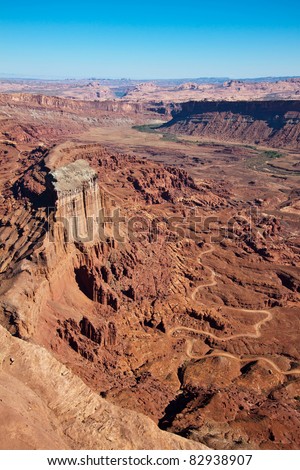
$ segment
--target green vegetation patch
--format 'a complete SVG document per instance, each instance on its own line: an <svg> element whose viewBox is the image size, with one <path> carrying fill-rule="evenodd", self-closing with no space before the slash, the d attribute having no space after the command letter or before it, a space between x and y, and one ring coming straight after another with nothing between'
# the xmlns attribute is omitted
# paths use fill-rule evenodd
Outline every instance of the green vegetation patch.
<svg viewBox="0 0 300 470"><path fill-rule="evenodd" d="M142 125L138 125L132 126L132 129L134 129L140 132L155 133L156 133L156 129L157 131L161 125L162 124L146 124Z"/></svg>
<svg viewBox="0 0 300 470"><path fill-rule="evenodd" d="M170 134L172 133L164 132L161 128L160 130L161 124L146 124L142 125L136 125L131 128L134 129L140 132L153 133L157 133L162 134L161 140L169 142L176 142L178 143L183 142L174 134Z"/></svg>
<svg viewBox="0 0 300 470"><path fill-rule="evenodd" d="M268 150L263 152L262 151L262 155L267 158L270 159L274 159L279 158L283 156L284 155L279 152L271 150Z"/></svg>

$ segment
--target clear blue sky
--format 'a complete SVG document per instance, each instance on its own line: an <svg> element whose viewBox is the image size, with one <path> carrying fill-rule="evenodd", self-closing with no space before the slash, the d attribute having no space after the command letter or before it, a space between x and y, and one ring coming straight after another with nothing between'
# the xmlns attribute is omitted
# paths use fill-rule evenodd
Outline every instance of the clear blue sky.
<svg viewBox="0 0 300 470"><path fill-rule="evenodd" d="M167 0L99 1L84 0L78 1L34 0L7 2L1 1L0 8L0 74L12 74L31 77L64 77L153 78L175 78L215 76L246 77L292 75L300 75L300 0L251 0L247 2L232 0L183 0L179 2Z"/></svg>

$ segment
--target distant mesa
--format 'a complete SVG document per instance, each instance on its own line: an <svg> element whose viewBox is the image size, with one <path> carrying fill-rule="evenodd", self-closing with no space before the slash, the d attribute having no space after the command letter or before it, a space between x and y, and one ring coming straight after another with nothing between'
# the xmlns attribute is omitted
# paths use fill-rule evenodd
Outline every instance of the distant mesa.
<svg viewBox="0 0 300 470"><path fill-rule="evenodd" d="M146 94L148 93L152 93L160 90L160 87L155 84L156 83L150 82L144 82L146 83L141 83L136 86L127 93L126 92L126 96L130 97L136 95L134 94L138 94L140 95L144 93Z"/></svg>
<svg viewBox="0 0 300 470"><path fill-rule="evenodd" d="M184 83L176 88L179 90L195 90L199 89L199 85L197 83L189 82L188 83Z"/></svg>

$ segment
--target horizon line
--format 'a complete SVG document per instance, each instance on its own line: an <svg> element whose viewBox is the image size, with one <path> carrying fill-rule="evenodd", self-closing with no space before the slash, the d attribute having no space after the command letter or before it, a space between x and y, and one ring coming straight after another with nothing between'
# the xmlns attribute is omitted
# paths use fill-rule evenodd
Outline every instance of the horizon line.
<svg viewBox="0 0 300 470"><path fill-rule="evenodd" d="M117 81L140 81L138 82L164 81L187 80L187 81L198 80L240 80L244 81L249 80L280 79L282 80L287 79L300 78L300 75L272 75L249 77L216 76L206 76L190 77L158 78L143 78L119 77L97 77L93 76L89 77L72 77L68 76L62 77L40 76L28 76L20 74L14 74L0 73L0 79L13 80L31 80L54 81L72 81L87 80L94 81L98 80Z"/></svg>

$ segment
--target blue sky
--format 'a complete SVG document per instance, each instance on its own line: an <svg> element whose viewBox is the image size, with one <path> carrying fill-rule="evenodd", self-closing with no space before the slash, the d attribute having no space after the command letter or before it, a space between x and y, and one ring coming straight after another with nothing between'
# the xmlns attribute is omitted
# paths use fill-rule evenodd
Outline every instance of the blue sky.
<svg viewBox="0 0 300 470"><path fill-rule="evenodd" d="M252 0L248 2L232 0L190 0L177 2L168 0L136 1L93 1L89 0L73 1L23 1L5 2L0 2L0 74L11 74L30 77L94 77L151 79L156 78L191 78L212 76L247 77L293 75L300 75L300 0L276 1Z"/></svg>

